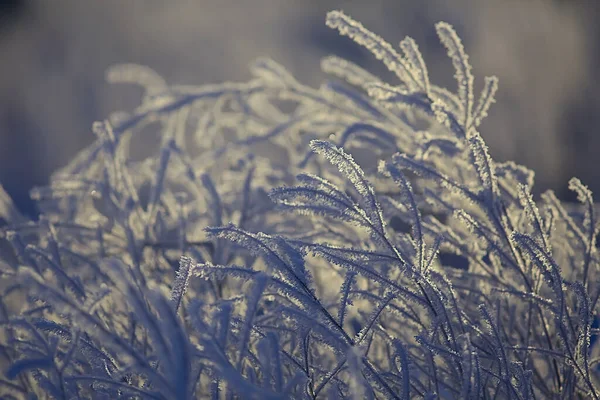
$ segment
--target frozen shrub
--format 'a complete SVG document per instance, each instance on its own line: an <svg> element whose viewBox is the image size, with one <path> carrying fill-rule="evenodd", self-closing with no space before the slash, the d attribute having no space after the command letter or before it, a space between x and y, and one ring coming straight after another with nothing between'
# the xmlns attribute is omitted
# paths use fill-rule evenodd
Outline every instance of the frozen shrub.
<svg viewBox="0 0 600 400"><path fill-rule="evenodd" d="M251 82L195 87L169 86L151 70L133 64L116 67L107 74L111 81L137 83L146 90L140 107L93 125L98 140L53 177L49 186L32 191L42 213L38 221L24 221L5 194L0 191L0 216L5 220L2 269L3 278L1 355L4 367L0 387L6 398L244 398L263 399L296 398L444 398L469 399L599 398L595 321L600 293L599 255L595 244L598 228L591 193L577 178L569 182L583 205L580 211L567 209L548 191L537 204L532 197L533 172L513 163L494 163L478 130L497 91L497 79L487 77L480 96L474 97L471 68L461 42L450 24L438 23L435 28L453 64L458 88L456 94L429 82L426 66L414 41L407 37L395 48L340 11L329 12L326 24L366 47L398 77L398 84L387 84L352 63L331 56L323 60L323 69L337 79L316 90L302 85L272 60L260 59L251 67L255 77ZM153 156L141 156L137 146L148 143L157 132L161 135Z"/></svg>

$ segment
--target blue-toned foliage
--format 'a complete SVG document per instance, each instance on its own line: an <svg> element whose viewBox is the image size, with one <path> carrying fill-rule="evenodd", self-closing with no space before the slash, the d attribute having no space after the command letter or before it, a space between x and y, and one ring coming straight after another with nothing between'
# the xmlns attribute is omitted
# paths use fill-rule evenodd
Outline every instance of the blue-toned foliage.
<svg viewBox="0 0 600 400"><path fill-rule="evenodd" d="M494 162L478 129L494 101L498 80L489 76L478 99L474 95L474 80L464 47L450 24L440 22L435 27L455 70L457 93L433 84L415 41L407 36L397 49L340 11L329 12L325 23L369 50L397 76L398 82L389 85L356 65L332 56L323 60L322 69L337 79L315 89L300 84L281 66L265 58L252 64L253 81L193 87L170 86L146 66L122 65L108 71L109 81L136 84L145 88L141 105L130 113L119 113L93 125L97 140L53 176L49 186L32 190L41 212L39 221L27 221L0 187L0 218L4 223L0 245L1 296L0 301L0 392L4 398L127 399L316 399L327 398L386 399L504 399L599 398L598 301L600 297L600 261L596 241L599 227L590 191L576 178L569 181L583 207L566 206L549 191L537 203L532 196L533 171L510 162ZM138 158L133 146L158 131L162 134L152 156Z"/></svg>

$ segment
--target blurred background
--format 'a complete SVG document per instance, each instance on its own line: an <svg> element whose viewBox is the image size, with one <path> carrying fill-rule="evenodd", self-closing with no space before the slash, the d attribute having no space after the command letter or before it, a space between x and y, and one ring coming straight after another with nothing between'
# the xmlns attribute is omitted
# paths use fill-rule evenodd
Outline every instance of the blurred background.
<svg viewBox="0 0 600 400"><path fill-rule="evenodd" d="M454 90L453 70L435 34L434 23L441 20L452 23L462 37L473 66L478 94L485 75L497 75L501 81L497 101L481 130L494 158L501 161L510 159L536 170L536 194L554 188L562 199L575 200L566 188L569 177L577 176L600 197L600 168L596 168L600 139L600 0L409 0L0 0L0 182L15 200L20 209L32 216L35 211L27 193L32 187L46 183L51 172L62 165L93 140L90 125L117 110L130 110L138 104L140 93L130 87L110 86L103 81L106 67L118 63L132 62L150 66L172 84L197 84L249 80L246 65L258 56L269 56L285 66L302 82L316 86L324 77L319 70L319 58L332 53L351 59L393 83L391 75L367 52L323 25L327 10L341 9L395 45L406 35L414 37L423 52L433 81Z"/></svg>

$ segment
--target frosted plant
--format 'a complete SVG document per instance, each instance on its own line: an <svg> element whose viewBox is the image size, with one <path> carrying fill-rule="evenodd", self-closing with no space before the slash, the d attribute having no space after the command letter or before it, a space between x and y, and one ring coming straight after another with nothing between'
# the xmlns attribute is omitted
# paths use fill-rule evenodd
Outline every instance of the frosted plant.
<svg viewBox="0 0 600 400"><path fill-rule="evenodd" d="M600 279L596 239L598 228L591 193L577 178L569 182L583 206L575 211L566 207L549 191L536 204L531 193L534 172L513 163L495 163L478 131L493 102L498 83L495 77L486 78L481 95L474 97L474 80L465 50L451 25L441 22L435 28L453 64L458 88L456 93L430 83L426 65L413 39L404 38L397 49L340 11L329 12L326 24L368 49L398 77L397 85L388 84L348 61L328 56L321 67L337 79L316 90L302 85L274 61L260 59L251 67L255 78L249 82L190 87L169 86L149 68L126 64L109 70L109 81L136 83L146 89L140 106L132 112L114 115L92 127L98 140L53 176L49 186L32 191L41 211L39 221L28 221L20 215L4 191L0 191L0 216L4 221L1 265L2 278L0 355L5 366L0 388L5 398L228 398L276 399L291 398L428 398L485 399L598 398L597 320ZM161 137L153 155L140 155L135 147L158 133Z"/></svg>

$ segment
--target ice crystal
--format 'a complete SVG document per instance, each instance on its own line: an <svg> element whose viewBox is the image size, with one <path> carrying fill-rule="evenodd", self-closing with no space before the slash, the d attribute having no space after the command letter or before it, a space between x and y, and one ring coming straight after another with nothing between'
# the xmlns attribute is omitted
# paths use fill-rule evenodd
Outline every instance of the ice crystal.
<svg viewBox="0 0 600 400"><path fill-rule="evenodd" d="M3 398L183 399L187 398L310 399L324 398L475 399L599 398L597 320L600 292L600 263L596 242L599 227L590 191L576 178L569 182L583 206L579 210L566 207L549 191L536 203L531 193L534 173L521 165L494 162L479 131L499 88L496 77L487 77L479 99L473 95L474 79L465 49L453 27L440 21L435 27L453 65L458 88L455 93L430 82L426 64L413 38L402 39L399 50L339 10L328 13L326 24L365 47L399 78L389 85L353 63L330 55L322 61L322 69L336 78L317 89L304 86L275 61L260 58L251 67L252 81L191 87L171 86L147 67L127 64L109 70L109 82L139 84L145 91L139 108L94 124L95 142L53 176L48 186L32 190L41 214L38 221L26 221L0 187L0 217L3 221L0 263L2 277L0 355L4 367L0 388ZM132 144L158 131L162 134L153 156L137 158Z"/></svg>

